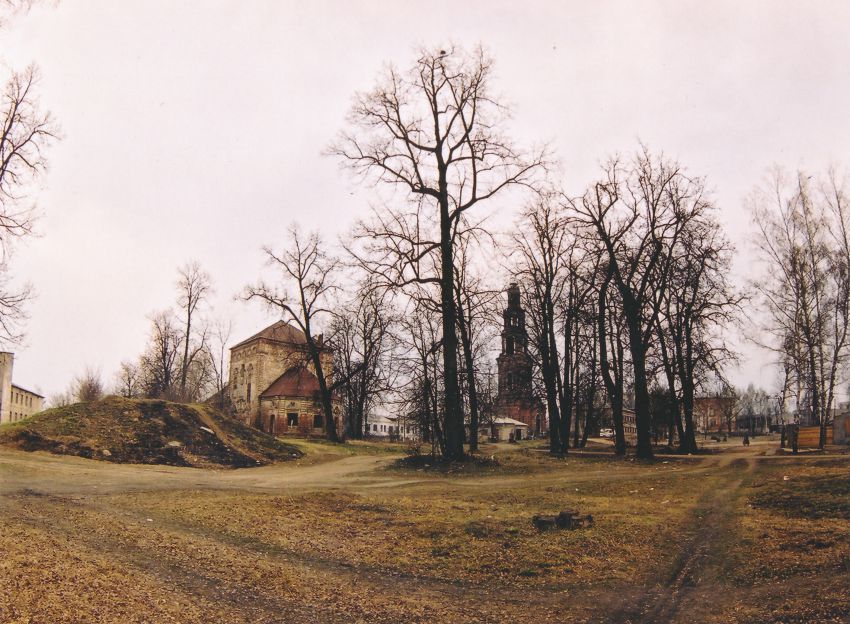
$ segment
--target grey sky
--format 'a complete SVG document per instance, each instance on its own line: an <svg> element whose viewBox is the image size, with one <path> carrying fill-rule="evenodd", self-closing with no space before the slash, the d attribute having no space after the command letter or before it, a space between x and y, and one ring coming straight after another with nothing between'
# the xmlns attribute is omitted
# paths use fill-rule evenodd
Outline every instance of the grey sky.
<svg viewBox="0 0 850 624"><path fill-rule="evenodd" d="M512 137L523 144L550 142L561 160L565 187L576 194L595 176L598 162L614 151L633 151L638 139L681 160L693 173L707 176L730 232L746 259L749 219L743 208L744 197L772 163L818 171L833 162L850 165L850 4L839 2L537 2L524 5L514 2L156 2L63 0L55 7L37 7L1 32L4 62L15 69L35 61L42 68L41 99L61 125L64 138L49 154L51 169L34 195L42 212L41 237L20 245L12 263L15 274L32 280L40 296L31 304L26 346L17 349L16 382L51 395L66 388L72 377L90 364L110 376L122 359L136 358L146 342L149 313L173 303L177 266L197 258L215 279L215 314L235 319L234 338L246 337L273 319L264 310L232 299L262 269L261 245L280 241L287 224L294 219L333 238L366 211L371 194L339 170L338 163L320 154L341 128L354 91L368 89L386 61L408 66L418 45L483 44L496 59L497 89L513 107ZM737 379L770 385L774 380L761 354L744 367ZM741 275L751 270L747 259L736 267Z"/></svg>

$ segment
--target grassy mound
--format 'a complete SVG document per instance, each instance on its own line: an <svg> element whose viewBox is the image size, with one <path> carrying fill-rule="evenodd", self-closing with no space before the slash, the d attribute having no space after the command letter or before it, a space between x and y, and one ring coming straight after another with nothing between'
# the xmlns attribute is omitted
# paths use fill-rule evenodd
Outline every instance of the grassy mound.
<svg viewBox="0 0 850 624"><path fill-rule="evenodd" d="M43 450L58 454L66 454L121 463L158 464L201 467L250 467L299 457L303 454L297 448L231 419L205 405L186 405L157 400L140 400L109 397L102 400L46 410L24 421L0 427L0 444L28 451Z"/></svg>

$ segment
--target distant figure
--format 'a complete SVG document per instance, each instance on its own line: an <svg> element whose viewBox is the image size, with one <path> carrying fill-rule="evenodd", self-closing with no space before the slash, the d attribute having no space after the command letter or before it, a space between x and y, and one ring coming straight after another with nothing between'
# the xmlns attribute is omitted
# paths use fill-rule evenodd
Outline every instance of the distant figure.
<svg viewBox="0 0 850 624"><path fill-rule="evenodd" d="M745 446L749 446L750 444L749 436L745 434L744 438L743 439L743 445Z"/></svg>

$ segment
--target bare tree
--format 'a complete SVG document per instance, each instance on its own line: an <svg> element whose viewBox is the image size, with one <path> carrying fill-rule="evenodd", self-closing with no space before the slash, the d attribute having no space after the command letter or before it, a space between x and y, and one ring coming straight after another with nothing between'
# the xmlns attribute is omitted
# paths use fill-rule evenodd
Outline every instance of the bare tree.
<svg viewBox="0 0 850 624"><path fill-rule="evenodd" d="M757 190L750 201L759 233L759 248L767 269L764 276L754 284L767 308L770 320L767 330L775 340L769 346L780 353L790 376L786 388L795 389L798 413L820 427L820 448L824 446L837 384L848 360L848 331L850 327L850 220L846 183L833 171L818 181L800 171L791 179L777 170L770 187Z"/></svg>
<svg viewBox="0 0 850 624"><path fill-rule="evenodd" d="M193 261L180 268L178 272L179 276L177 284L179 294L178 303L183 314L184 326L182 342L183 352L180 362L179 382L178 389L182 400L188 400L187 387L190 371L193 367L198 368L197 359L205 355L207 350L207 331L205 326L193 334L193 322L197 331L196 314L199 306L211 291L211 281L208 273L202 270L198 262Z"/></svg>
<svg viewBox="0 0 850 624"><path fill-rule="evenodd" d="M410 307L399 317L399 351L394 362L405 382L400 389L403 409L415 424L421 439L431 444L431 455L445 454L444 414L440 397L443 392L441 356L440 324L426 297L422 296L411 302Z"/></svg>
<svg viewBox="0 0 850 624"><path fill-rule="evenodd" d="M245 288L245 300L258 299L282 313L284 317L295 323L305 336L307 351L318 381L327 437L332 442L340 442L334 417L331 387L329 383L331 371L326 369L328 364L322 361L327 349L321 336L314 336L312 332L330 313L328 307L330 294L336 289L333 281L340 261L328 255L317 232L303 236L295 224L289 227L289 247L278 254L268 247L264 248L269 263L281 271L282 286L271 286L262 282Z"/></svg>
<svg viewBox="0 0 850 624"><path fill-rule="evenodd" d="M557 307L562 299L565 285L566 259L571 240L562 210L552 197L545 197L525 209L520 218L523 226L518 228L514 238L514 248L517 254L516 275L524 287L533 350L536 354L544 387L549 425L550 453L561 453L565 451L567 441L562 439L561 408L559 402L561 386L561 368L557 338Z"/></svg>
<svg viewBox="0 0 850 624"><path fill-rule="evenodd" d="M626 451L626 444L623 413L625 397L626 352L627 334L618 293L611 283L612 277L610 265L606 263L601 270L601 276L597 296L597 309L598 341L601 373L611 410L616 454L623 455Z"/></svg>
<svg viewBox="0 0 850 624"><path fill-rule="evenodd" d="M116 376L116 384L117 394L125 398L132 398L137 397L140 393L141 372L138 365L130 361L122 361Z"/></svg>
<svg viewBox="0 0 850 624"><path fill-rule="evenodd" d="M455 229L463 214L516 185L531 185L543 157L524 158L499 131L506 110L490 95L491 60L480 49L470 54L451 48L422 51L415 65L404 73L391 66L373 91L358 95L349 118L353 131L343 134L330 152L363 176L401 188L408 193L413 210L408 218L392 214L377 217L378 224L363 229L360 236L374 238L377 262L365 262L396 288L416 282L438 284L441 303L446 459L457 459L463 455L463 422L458 367L457 306L455 296ZM423 222L433 224L432 234L419 227ZM435 254L438 261L428 261Z"/></svg>
<svg viewBox="0 0 850 624"><path fill-rule="evenodd" d="M652 458L651 424L648 386L647 355L654 342L656 320L660 312L660 304L656 294L666 291L682 233L689 221L703 212L709 204L705 198L703 180L689 177L677 163L652 155L644 146L627 166L615 159L606 165L602 179L589 190L579 202L575 202L575 221L597 240L609 271L611 283L618 291L626 324L633 375L638 458Z"/></svg>
<svg viewBox="0 0 850 624"><path fill-rule="evenodd" d="M76 377L73 383L73 396L77 402L90 402L98 400L102 398L104 394L103 384L100 372L92 367L86 367L85 371L80 375Z"/></svg>
<svg viewBox="0 0 850 624"><path fill-rule="evenodd" d="M331 324L331 341L334 346L335 362L334 386L338 387L343 396L347 435L355 439L361 439L368 424L368 413L377 402L378 396L388 389L389 382L394 377L388 359L391 344L390 327L393 320L380 296L378 291L364 284L349 307L336 314Z"/></svg>
<svg viewBox="0 0 850 624"><path fill-rule="evenodd" d="M33 207L24 204L27 198L27 191L47 168L46 149L57 137L58 130L49 113L42 112L39 108L36 96L38 72L34 65L21 72L16 72L11 75L3 91L0 127L0 244L2 255L0 262L0 339L17 342L22 336L18 326L26 317L24 306L31 296L32 290L30 286L14 287L8 275L8 254L12 240L31 234L35 217Z"/></svg>
<svg viewBox="0 0 850 624"><path fill-rule="evenodd" d="M214 378L215 390L218 400L219 409L224 409L226 400L227 374L229 369L228 356L228 346L232 332L232 320L217 320L212 328L208 354L210 361Z"/></svg>
<svg viewBox="0 0 850 624"><path fill-rule="evenodd" d="M463 379L466 383L461 383L461 395L465 396L469 415L469 451L475 453L478 449L478 435L480 415L479 384L478 382L483 343L487 336L487 328L496 317L494 307L500 293L498 290L486 287L482 278L476 272L472 256L472 247L476 240L469 236L462 236L458 243L455 270L455 292L457 308L458 333L461 345Z"/></svg>
<svg viewBox="0 0 850 624"><path fill-rule="evenodd" d="M170 399L174 399L177 391L176 384L179 373L179 357L182 350L183 333L172 310L167 310L153 315L151 319L152 325L149 346L141 358L141 366L143 373L143 385L145 394L150 397Z"/></svg>

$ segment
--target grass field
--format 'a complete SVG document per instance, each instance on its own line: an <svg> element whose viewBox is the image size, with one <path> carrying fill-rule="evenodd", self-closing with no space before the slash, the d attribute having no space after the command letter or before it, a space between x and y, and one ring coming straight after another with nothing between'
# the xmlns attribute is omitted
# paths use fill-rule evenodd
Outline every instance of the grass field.
<svg viewBox="0 0 850 624"><path fill-rule="evenodd" d="M305 457L285 464L238 470L116 465L76 458L0 450L0 552L0 622L223 622L845 622L850 620L850 457L822 455L791 458L765 454L769 447L736 448L705 457L663 458L650 464L607 457L552 458L531 446L485 446L482 455L494 458L477 466L445 470L397 464L402 446L365 442L339 447L318 442L294 441ZM569 508L594 515L592 528L538 533L530 517Z"/></svg>

